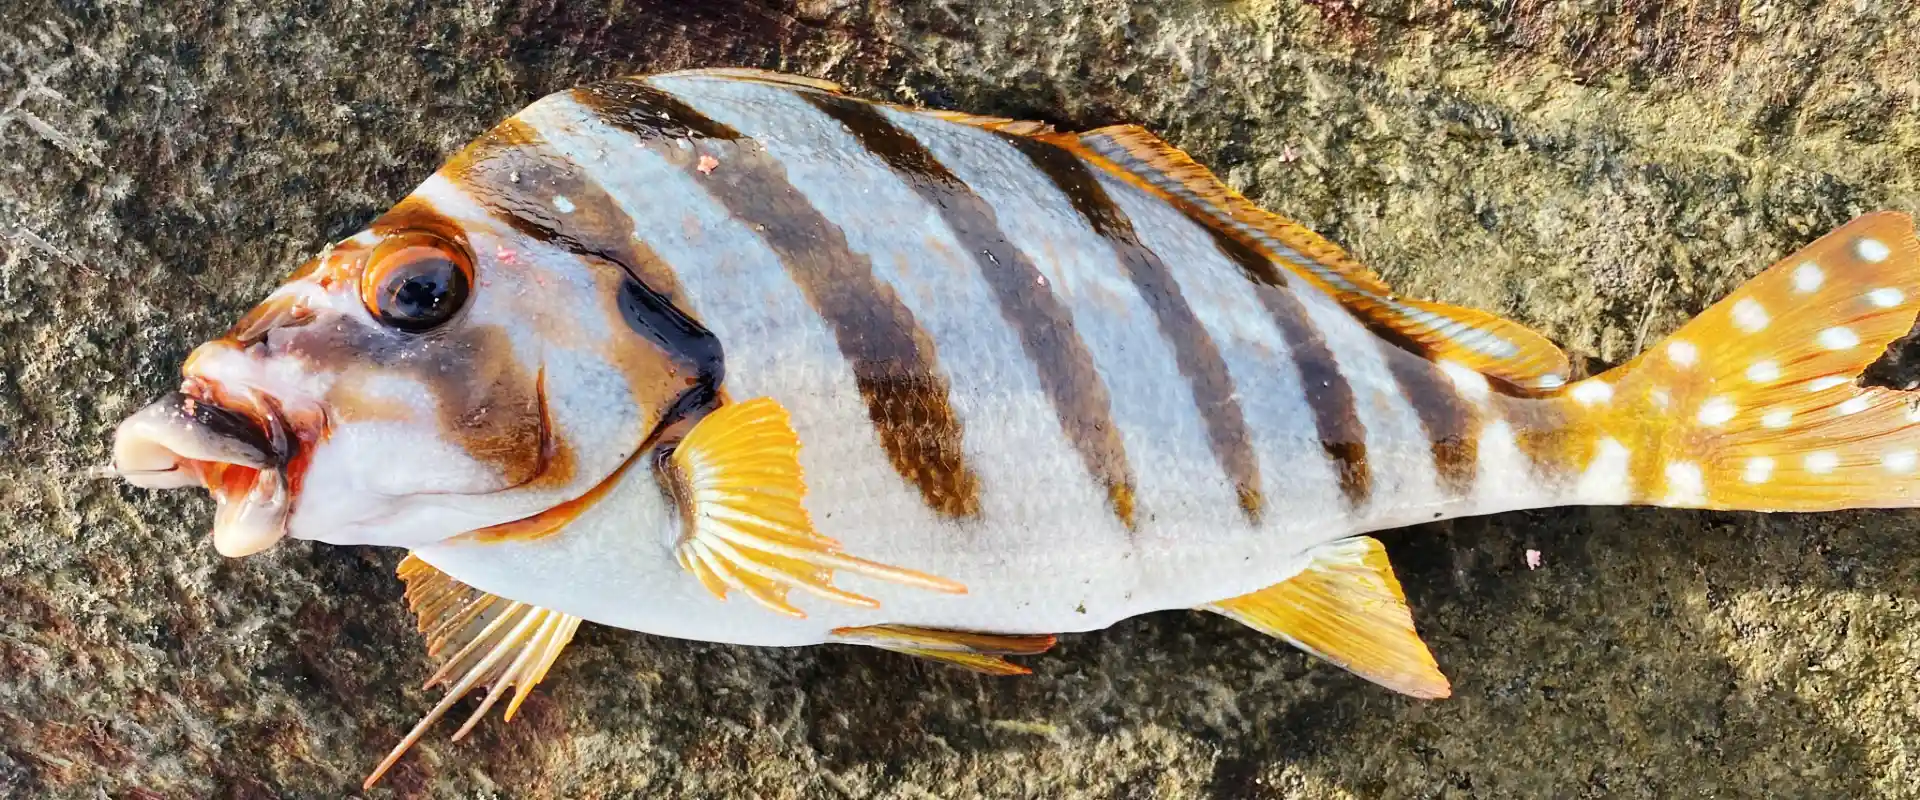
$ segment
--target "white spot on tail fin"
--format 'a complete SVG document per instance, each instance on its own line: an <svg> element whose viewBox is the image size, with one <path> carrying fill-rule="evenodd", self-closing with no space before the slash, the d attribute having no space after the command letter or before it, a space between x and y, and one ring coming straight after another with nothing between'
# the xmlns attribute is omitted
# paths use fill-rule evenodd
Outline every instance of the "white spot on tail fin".
<svg viewBox="0 0 1920 800"><path fill-rule="evenodd" d="M1713 397L1702 404L1697 416L1698 421L1705 425L1716 427L1723 425L1734 418L1737 413L1737 408L1729 399L1722 397Z"/></svg>
<svg viewBox="0 0 1920 800"><path fill-rule="evenodd" d="M1805 262L1795 268L1792 277L1795 288L1802 293L1809 293L1817 290L1824 281L1824 274L1820 267L1812 262Z"/></svg>
<svg viewBox="0 0 1920 800"><path fill-rule="evenodd" d="M1882 461L1883 467L1891 472L1902 474L1911 473L1920 465L1920 455L1910 449L1903 449L1886 452L1883 456Z"/></svg>
<svg viewBox="0 0 1920 800"><path fill-rule="evenodd" d="M1442 372L1447 375L1464 396L1475 401L1485 401L1492 390L1485 376L1459 363L1447 360L1441 360L1437 363Z"/></svg>
<svg viewBox="0 0 1920 800"><path fill-rule="evenodd" d="M1766 427L1772 429L1778 429L1786 427L1792 420L1792 410L1783 408L1767 411L1762 417L1762 424Z"/></svg>
<svg viewBox="0 0 1920 800"><path fill-rule="evenodd" d="M1697 348L1690 342L1675 339L1668 344L1667 353L1669 360L1676 365L1684 367L1692 366L1697 360L1698 354Z"/></svg>
<svg viewBox="0 0 1920 800"><path fill-rule="evenodd" d="M1736 302L1732 310L1732 318L1736 326L1745 333L1753 334L1764 330L1770 322L1770 316L1762 304L1753 298L1744 298Z"/></svg>
<svg viewBox="0 0 1920 800"><path fill-rule="evenodd" d="M1759 484L1769 480L1774 468L1774 461L1771 457L1753 457L1747 461L1743 473L1743 479L1748 483Z"/></svg>
<svg viewBox="0 0 1920 800"><path fill-rule="evenodd" d="M1575 401L1588 406L1605 403L1611 400L1613 392L1611 384L1597 379L1590 379L1577 384L1570 390L1569 394Z"/></svg>
<svg viewBox="0 0 1920 800"><path fill-rule="evenodd" d="M1537 377L1534 383L1537 388L1550 390L1560 388L1566 384L1566 378L1556 374L1548 374Z"/></svg>
<svg viewBox="0 0 1920 800"><path fill-rule="evenodd" d="M562 213L572 213L576 208L574 204L570 199L563 195L555 195L552 200L553 206Z"/></svg>
<svg viewBox="0 0 1920 800"><path fill-rule="evenodd" d="M1631 451L1616 439L1606 436L1598 440L1593 458L1582 474L1576 489L1578 496L1588 502L1598 504L1619 504L1628 502L1632 497L1629 476Z"/></svg>
<svg viewBox="0 0 1920 800"><path fill-rule="evenodd" d="M1818 343L1823 347L1829 350L1840 350L1847 349L1857 346L1860 342L1859 336L1849 328L1837 326L1823 331L1818 335Z"/></svg>
<svg viewBox="0 0 1920 800"><path fill-rule="evenodd" d="M1770 361L1759 361L1750 366L1745 374L1749 381L1756 383L1770 383L1779 379L1781 372L1776 362Z"/></svg>
<svg viewBox="0 0 1920 800"><path fill-rule="evenodd" d="M1855 396L1843 402L1837 406L1837 413L1841 415L1850 415L1859 413L1866 410L1869 406L1867 398L1863 396Z"/></svg>
<svg viewBox="0 0 1920 800"><path fill-rule="evenodd" d="M1809 381L1807 385L1810 392L1822 392L1849 383L1851 379L1841 376L1825 376Z"/></svg>
<svg viewBox="0 0 1920 800"><path fill-rule="evenodd" d="M1668 494L1662 505L1684 507L1702 505L1706 500L1703 473L1699 465L1691 462L1676 461L1667 463L1665 474L1668 486Z"/></svg>
<svg viewBox="0 0 1920 800"><path fill-rule="evenodd" d="M1884 261L1892 254L1888 246L1877 239L1871 238L1861 238L1855 245L1856 254L1862 259L1871 263L1879 263Z"/></svg>
<svg viewBox="0 0 1920 800"><path fill-rule="evenodd" d="M1867 293L1867 298L1871 304L1883 308L1895 307L1904 301L1904 295L1900 290L1892 288L1878 288Z"/></svg>
<svg viewBox="0 0 1920 800"><path fill-rule="evenodd" d="M1806 455L1803 460L1803 468L1809 473L1819 475L1831 473L1838 466L1839 460L1837 454L1830 451L1818 451Z"/></svg>

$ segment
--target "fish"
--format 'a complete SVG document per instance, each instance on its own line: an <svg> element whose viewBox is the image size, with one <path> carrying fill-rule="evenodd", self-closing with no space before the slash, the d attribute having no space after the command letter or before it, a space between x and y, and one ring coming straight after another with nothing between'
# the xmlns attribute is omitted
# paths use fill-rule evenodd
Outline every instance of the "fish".
<svg viewBox="0 0 1920 800"><path fill-rule="evenodd" d="M1920 245L1906 213L1870 212L1805 245L1625 364L1584 377L1546 336L1489 312L1400 295L1339 245L1250 201L1179 150L1137 125L1065 133L1043 123L870 101L823 80L743 68L618 77L545 96L474 140L366 229L324 248L228 330L186 357L180 385L115 428L111 471L139 488L205 488L216 503L211 542L220 555L243 558L291 539L405 549L397 571L444 697L366 778L369 788L464 696L485 691L456 741L504 699L509 720L586 622L669 637L768 647L844 644L879 648L996 675L1021 675L1058 637L1173 608L1219 613L1405 696L1444 699L1453 689L1418 632L1378 532L1436 520L1544 507L1626 505L1770 512L1915 507L1920 455L1920 393L1862 385L1857 379L1920 312Z"/></svg>

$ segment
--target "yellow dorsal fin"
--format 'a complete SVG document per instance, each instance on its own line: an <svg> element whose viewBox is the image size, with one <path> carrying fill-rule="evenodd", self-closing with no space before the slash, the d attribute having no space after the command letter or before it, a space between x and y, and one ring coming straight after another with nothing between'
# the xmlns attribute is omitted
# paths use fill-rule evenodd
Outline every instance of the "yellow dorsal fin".
<svg viewBox="0 0 1920 800"><path fill-rule="evenodd" d="M960 123L1017 136L1043 136L1054 133L1054 127L1047 122L980 115L951 111L936 111L920 110L921 112L947 121Z"/></svg>
<svg viewBox="0 0 1920 800"><path fill-rule="evenodd" d="M828 80L746 67L717 67L680 70L662 74L658 77L707 77L746 81L797 88L835 94L844 94L844 86Z"/></svg>
<svg viewBox="0 0 1920 800"><path fill-rule="evenodd" d="M797 618L807 616L786 599L794 587L832 601L864 607L879 607L876 600L833 585L835 570L844 570L875 579L937 592L965 594L965 586L944 578L843 554L839 543L816 532L803 504L806 487L799 456L800 443L783 406L768 397L723 405L700 420L677 446L662 475L683 516L683 531L675 550L680 564L711 593L724 600L731 591L740 591L770 610Z"/></svg>
<svg viewBox="0 0 1920 800"><path fill-rule="evenodd" d="M1232 618L1269 635L1280 638L1382 686L1416 697L1430 699L1450 696L1450 684L1415 631L1411 615L1381 543L1363 535L1316 548L1309 566L1295 577L1261 590L1203 607Z"/></svg>
<svg viewBox="0 0 1920 800"><path fill-rule="evenodd" d="M1055 636L1042 634L997 634L892 625L837 628L832 631L835 641L874 647L940 661L992 675L1029 675L1030 670L1005 660L1005 655L1035 655L1050 649L1056 642Z"/></svg>
<svg viewBox="0 0 1920 800"><path fill-rule="evenodd" d="M1184 153L1139 126L1121 125L1075 134L1047 137L1121 177L1176 204L1191 216L1244 243L1338 300L1344 307L1402 346L1435 361L1452 361L1524 390L1554 390L1565 384L1570 367L1566 355L1544 337L1519 324L1485 312L1438 303L1396 297L1382 279L1335 244L1298 223L1258 207Z"/></svg>
<svg viewBox="0 0 1920 800"><path fill-rule="evenodd" d="M754 82L834 95L845 95L844 86L830 81L751 68L723 67L684 70L666 73L660 77L702 77ZM949 121L1020 136L1038 136L1052 133L1054 129L1049 123L951 111L927 109L888 103L873 103L893 107Z"/></svg>
<svg viewBox="0 0 1920 800"><path fill-rule="evenodd" d="M400 564L396 572L406 585L405 596L426 642L428 656L441 664L425 686L448 685L446 695L393 749L364 782L363 789L370 789L432 726L466 694L485 685L489 689L484 699L452 738L457 742L470 732L511 686L516 690L503 716L509 721L534 687L540 683L581 624L581 618L505 599L468 586L442 572L411 553Z"/></svg>

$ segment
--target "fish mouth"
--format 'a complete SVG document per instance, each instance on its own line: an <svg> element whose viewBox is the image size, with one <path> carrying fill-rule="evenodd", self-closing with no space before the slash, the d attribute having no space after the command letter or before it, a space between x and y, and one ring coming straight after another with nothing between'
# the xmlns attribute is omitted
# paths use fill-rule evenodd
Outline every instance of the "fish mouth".
<svg viewBox="0 0 1920 800"><path fill-rule="evenodd" d="M116 428L113 450L113 471L133 485L157 489L183 488L198 485L208 490L218 504L212 534L216 550L227 557L241 557L267 550L287 534L294 498L289 476L295 441L275 404L253 391L225 404L208 400L205 384L190 380L182 391L170 393L130 416Z"/></svg>

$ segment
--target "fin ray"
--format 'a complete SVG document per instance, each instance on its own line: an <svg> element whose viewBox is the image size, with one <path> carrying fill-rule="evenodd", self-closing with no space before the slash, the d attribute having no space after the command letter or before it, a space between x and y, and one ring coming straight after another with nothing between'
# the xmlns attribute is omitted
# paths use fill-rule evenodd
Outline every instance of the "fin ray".
<svg viewBox="0 0 1920 800"><path fill-rule="evenodd" d="M1643 454L1634 471L1649 478L1633 500L1671 506L1773 511L1814 511L1861 507L1920 506L1920 393L1857 385L1856 380L1897 339L1910 333L1920 309L1920 249L1910 216L1883 211L1857 218L1773 265L1629 363L1575 386L1568 395L1609 398L1594 423Z"/></svg>
<svg viewBox="0 0 1920 800"><path fill-rule="evenodd" d="M868 646L944 662L979 672L995 675L1030 675L1030 670L1006 660L1003 655L1037 655L1050 649L1056 642L1056 636L1041 634L999 634L893 625L835 628L832 633L836 642Z"/></svg>
<svg viewBox="0 0 1920 800"><path fill-rule="evenodd" d="M806 614L786 599L793 587L827 600L856 606L879 607L872 598L833 586L834 571L843 570L878 580L944 593L965 593L964 585L926 573L867 560L842 552L838 542L816 532L804 507L805 480L798 458L800 444L783 407L769 397L723 405L698 422L674 451L663 477L674 487L673 496L681 503L685 530L676 548L676 558L706 589L724 601L731 590L740 592L776 613L801 618Z"/></svg>
<svg viewBox="0 0 1920 800"><path fill-rule="evenodd" d="M1290 643L1370 681L1410 696L1426 699L1449 697L1452 687L1417 634L1399 583L1392 571L1383 546L1373 537L1360 536L1317 547L1307 568L1295 576L1273 586L1203 607Z"/></svg>
<svg viewBox="0 0 1920 800"><path fill-rule="evenodd" d="M425 732L469 692L483 686L489 688L485 698L452 738L458 742L480 722L510 686L515 692L502 717L510 721L531 691L544 678L581 624L581 618L501 598L475 589L437 570L411 553L401 563L396 573L405 583L409 606L416 614L418 631L423 635L429 656L436 657L451 643L461 645L441 663L424 687L447 684L447 692L366 778L362 789L369 789L421 739Z"/></svg>
<svg viewBox="0 0 1920 800"><path fill-rule="evenodd" d="M1081 133L1048 136L1047 140L1069 148L1096 165L1176 205L1203 224L1250 247L1291 274L1315 286L1397 344L1434 361L1452 361L1526 392L1556 390L1565 384L1571 368L1565 353L1543 336L1518 323L1484 311L1429 301L1398 297L1376 273L1357 262L1345 250L1297 222L1265 210L1238 193L1189 156L1138 125L1118 125Z"/></svg>

